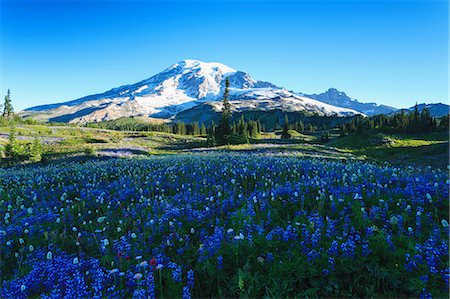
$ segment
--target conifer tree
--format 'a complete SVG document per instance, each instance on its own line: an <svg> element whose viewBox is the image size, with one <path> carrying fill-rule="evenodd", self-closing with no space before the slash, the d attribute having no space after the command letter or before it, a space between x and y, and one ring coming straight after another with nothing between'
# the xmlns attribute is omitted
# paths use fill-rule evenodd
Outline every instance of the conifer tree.
<svg viewBox="0 0 450 299"><path fill-rule="evenodd" d="M203 136L205 136L207 133L206 127L204 123L202 123L200 131L200 134Z"/></svg>
<svg viewBox="0 0 450 299"><path fill-rule="evenodd" d="M215 141L219 144L223 144L227 143L231 134L230 120L231 116L231 106L228 99L229 95L229 85L230 85L228 77L227 76L225 83L225 88L223 100L223 106L221 118L218 128L215 131Z"/></svg>
<svg viewBox="0 0 450 299"><path fill-rule="evenodd" d="M4 105L3 116L4 118L8 118L8 119L13 116L13 107L11 102L10 91L8 88L7 94L5 97Z"/></svg>
<svg viewBox="0 0 450 299"><path fill-rule="evenodd" d="M42 160L42 153L43 147L42 149L42 144L39 138L36 136L34 139L30 149L30 161L33 162L38 162Z"/></svg>
<svg viewBox="0 0 450 299"><path fill-rule="evenodd" d="M199 127L198 122L194 122L193 127L193 135L198 135L200 134L200 130Z"/></svg>
<svg viewBox="0 0 450 299"><path fill-rule="evenodd" d="M16 138L16 134L15 125L12 123L11 122L9 135L8 139L8 143L5 146L5 157L8 158L16 158L18 154L17 143Z"/></svg>
<svg viewBox="0 0 450 299"><path fill-rule="evenodd" d="M285 115L285 120L282 133L281 138L284 139L290 139L291 137L291 136L288 131L289 131L289 122L288 117L289 116Z"/></svg>

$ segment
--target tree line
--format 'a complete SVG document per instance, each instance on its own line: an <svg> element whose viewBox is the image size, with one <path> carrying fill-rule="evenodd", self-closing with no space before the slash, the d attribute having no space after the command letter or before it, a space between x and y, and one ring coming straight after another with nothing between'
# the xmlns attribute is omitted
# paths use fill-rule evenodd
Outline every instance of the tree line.
<svg viewBox="0 0 450 299"><path fill-rule="evenodd" d="M201 135L206 136L207 132L207 129L204 123L195 122L191 122L187 123L181 121L173 123L152 123L141 121L132 117L130 118L122 118L114 120L107 121L103 121L98 123L89 123L85 125L86 127L108 129L112 130L127 131L133 131L137 132L142 131L157 132L161 132L177 134L182 135Z"/></svg>
<svg viewBox="0 0 450 299"><path fill-rule="evenodd" d="M416 104L413 110L407 112L403 110L392 115L378 115L370 117L364 117L360 116L356 117L347 123L340 126L341 135L356 134L366 134L370 131L377 131L385 133L400 133L415 134L426 133L449 130L449 116L448 114L440 118L432 117L428 108L424 107L420 113L417 104Z"/></svg>

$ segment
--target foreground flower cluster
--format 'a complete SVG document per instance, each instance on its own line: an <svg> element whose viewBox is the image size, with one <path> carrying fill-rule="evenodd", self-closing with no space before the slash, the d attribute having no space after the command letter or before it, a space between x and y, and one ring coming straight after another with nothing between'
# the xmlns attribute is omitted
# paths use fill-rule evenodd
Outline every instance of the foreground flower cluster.
<svg viewBox="0 0 450 299"><path fill-rule="evenodd" d="M430 169L400 169L361 162L344 162L310 159L207 154L202 155L169 156L144 159L116 159L75 163L65 163L0 170L0 275L2 279L1 298L22 298L39 296L43 298L162 297L203 297L274 296L346 297L350 296L417 297L446 296L449 290L448 237L448 204L449 188L448 173Z"/></svg>

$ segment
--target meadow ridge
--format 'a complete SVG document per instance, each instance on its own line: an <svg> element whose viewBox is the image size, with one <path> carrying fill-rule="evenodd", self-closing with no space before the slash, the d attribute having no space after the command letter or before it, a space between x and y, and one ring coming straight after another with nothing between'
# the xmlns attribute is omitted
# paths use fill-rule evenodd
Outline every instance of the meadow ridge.
<svg viewBox="0 0 450 299"><path fill-rule="evenodd" d="M446 297L449 289L448 236L448 214L449 176L447 171L430 168L397 167L356 160L341 160L232 153L209 153L166 155L141 158L92 158L87 160L29 165L0 169L0 214L3 220L0 233L2 287L0 296L4 298L103 298L132 297L136 298L247 297Z"/></svg>

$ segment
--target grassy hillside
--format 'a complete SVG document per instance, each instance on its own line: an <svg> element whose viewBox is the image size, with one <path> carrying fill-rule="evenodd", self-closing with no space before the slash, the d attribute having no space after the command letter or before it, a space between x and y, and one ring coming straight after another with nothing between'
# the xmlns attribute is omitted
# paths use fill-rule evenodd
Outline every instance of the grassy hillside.
<svg viewBox="0 0 450 299"><path fill-rule="evenodd" d="M405 166L413 165L445 168L449 162L449 148L448 135L444 133L435 133L416 135L392 135L382 134L354 135L339 137L338 131L329 131L330 142L324 144L321 140L322 131L306 134L290 130L292 139L288 140L280 139L280 131L262 133L258 139L250 139L248 144L234 146L211 148L206 150L244 151L255 151L264 154L288 155L295 156L317 156L335 158L341 157L345 159L350 158L365 159ZM36 125L18 125L16 128L18 144L24 148L37 136L43 144L43 159L50 159L91 154L121 156L128 156L158 154L174 154L198 148L205 149L207 145L205 137L200 136L178 135L170 133L153 132L118 131L105 129L68 126ZM4 146L8 140L9 127L0 127L0 146Z"/></svg>
<svg viewBox="0 0 450 299"><path fill-rule="evenodd" d="M160 132L146 132L118 131L102 129L68 126L23 125L16 126L17 141L20 146L24 147L32 142L35 137L38 137L43 145L43 152L44 158L49 159L57 157L78 155L90 152L92 153L106 151L124 151L145 154L166 153L169 151L173 151L195 146L204 146L205 138L196 136L185 136ZM0 127L0 144L2 147L8 142L9 127Z"/></svg>
<svg viewBox="0 0 450 299"><path fill-rule="evenodd" d="M347 150L356 155L366 156L369 159L380 161L385 161L399 165L410 165L430 166L444 168L449 164L449 137L447 133L429 133L431 134L408 135L403 135L399 134L393 135L380 134L358 135L347 136L333 139L328 145Z"/></svg>

